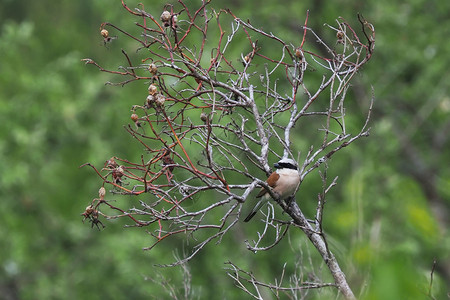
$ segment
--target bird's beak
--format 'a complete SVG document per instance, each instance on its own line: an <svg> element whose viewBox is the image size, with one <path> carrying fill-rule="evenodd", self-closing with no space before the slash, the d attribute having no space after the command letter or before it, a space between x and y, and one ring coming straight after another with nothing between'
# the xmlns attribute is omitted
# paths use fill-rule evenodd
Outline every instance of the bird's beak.
<svg viewBox="0 0 450 300"><path fill-rule="evenodd" d="M280 168L280 165L278 163L274 163L274 168L278 168L276 169Z"/></svg>

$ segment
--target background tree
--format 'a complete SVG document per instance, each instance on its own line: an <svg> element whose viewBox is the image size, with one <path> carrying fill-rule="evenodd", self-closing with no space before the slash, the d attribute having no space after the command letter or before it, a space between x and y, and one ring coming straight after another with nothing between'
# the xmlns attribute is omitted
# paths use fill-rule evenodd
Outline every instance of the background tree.
<svg viewBox="0 0 450 300"><path fill-rule="evenodd" d="M147 247L151 240L143 238L142 231L129 229L123 234L122 225L130 222L120 219L107 223L107 235L80 223L79 212L87 205L83 202L98 191L98 183L87 170L79 170L78 166L87 161L102 167L104 156L137 157L142 150L141 144L131 142L128 133L120 128L130 120L129 108L147 92L148 85L137 83L123 91L119 88L101 87L103 82L116 79L80 64L80 60L88 55L104 66L115 70L121 47L133 56L137 44L120 37L109 44L106 52L98 27L100 21L112 21L131 32L136 28L124 15L120 4L107 1L58 1L42 1L0 2L0 51L2 58L0 69L0 158L0 221L0 286L3 297L9 299L80 299L170 297L161 286L172 287L171 293L184 297L183 282L190 282L191 294L200 297L240 298L242 294L223 272L216 272L226 257L242 268L256 271L260 281L273 282L275 273L293 273L295 262L301 261L303 268L321 263L305 236L288 234L275 249L254 255L241 243L263 225L256 220L245 226L236 226L218 246L211 244L198 253L186 270L186 276L176 268L154 269L155 262L171 262L176 254L162 246L142 253L137 247ZM444 299L448 293L449 247L448 222L449 195L448 152L448 84L446 80L449 43L441 37L447 36L449 3L424 0L412 2L382 0L374 2L348 1L293 1L253 2L215 1L210 4L215 10L228 6L244 20L251 18L254 26L272 32L287 42L302 35L306 9L311 11L308 26L329 43L336 37L323 23L335 25L336 16L342 16L358 29L355 14L360 12L377 27L377 50L369 66L356 76L347 94L347 127L356 132L364 122L372 94L368 86L373 85L376 97L372 118L371 137L337 154L327 170L329 181L339 174L339 182L328 195L324 226L328 231L329 243L356 294L369 299L429 298ZM320 193L322 184L320 176L307 176L297 194L299 198ZM316 200L299 200L305 215L314 217ZM293 144L309 149L300 134L309 131L300 126L292 134ZM332 281L326 269L309 267L308 274ZM238 57L244 52L239 42L229 49ZM163 10L165 1L152 1L152 10ZM181 243L176 238L164 241L165 245L176 247ZM138 197L130 197L129 201L139 207ZM137 7L139 1L129 0L129 7ZM424 174L429 174L424 181L413 174ZM434 273L432 285L429 277L433 268ZM331 290L322 289L322 296ZM266 175L259 170L261 180Z"/></svg>

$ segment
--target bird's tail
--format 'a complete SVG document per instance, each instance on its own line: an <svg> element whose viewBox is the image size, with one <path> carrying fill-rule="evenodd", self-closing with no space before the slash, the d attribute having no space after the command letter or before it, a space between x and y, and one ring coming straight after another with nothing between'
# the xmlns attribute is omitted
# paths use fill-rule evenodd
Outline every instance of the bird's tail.
<svg viewBox="0 0 450 300"><path fill-rule="evenodd" d="M264 204L268 202L268 201L267 197L263 196L264 197L261 197L255 206L249 214L244 220L244 222L247 222L251 220Z"/></svg>
<svg viewBox="0 0 450 300"><path fill-rule="evenodd" d="M249 222L254 216L257 212L258 211L252 211L244 220L244 222Z"/></svg>

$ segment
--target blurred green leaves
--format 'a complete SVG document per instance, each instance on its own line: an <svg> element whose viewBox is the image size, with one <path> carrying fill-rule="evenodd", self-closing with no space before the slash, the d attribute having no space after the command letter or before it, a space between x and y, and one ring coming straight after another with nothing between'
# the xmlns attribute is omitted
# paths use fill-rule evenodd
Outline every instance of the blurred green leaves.
<svg viewBox="0 0 450 300"><path fill-rule="evenodd" d="M101 22L108 21L135 28L118 1L84 1L2 2L1 9L0 51L2 59L0 69L0 292L5 299L113 299L168 298L168 293L158 284L143 278L166 279L182 291L183 274L179 269L155 270L153 264L171 262L174 252L189 246L178 240L166 241L148 253L141 251L150 243L144 230L122 229L123 222L106 222L107 228L100 232L83 223L80 214L97 192L100 183L91 170L77 168L87 160L99 166L110 156L139 157L142 150L122 128L129 120L130 106L144 100L146 87L139 83L118 87L105 87L104 82L115 80L80 62L85 57L97 58L111 66L121 66L120 48L134 48L122 37L106 49L97 30ZM357 11L376 26L377 39L374 57L357 80L348 102L349 128L360 128L373 85L376 97L371 136L349 147L329 162L329 176L339 176L338 184L327 196L324 228L355 291L361 291L363 299L427 299L432 265L436 257L437 263L431 295L442 300L448 292L450 240L448 233L450 190L448 125L449 121L448 42L450 1L419 1L409 2L384 0L367 3L356 1L307 1L265 2L263 6L253 1L224 3L213 1L214 8L229 7L243 19L252 18L252 23L294 41L300 41L306 9L310 9L310 24L318 32L323 31L323 22L332 24L339 14L355 25ZM306 265L311 251L297 232L291 231L287 240L268 252L254 255L245 250L244 239L253 239L259 222L240 226L218 245L211 245L191 263L193 298L213 298L218 295L216 284L220 285L220 298L240 299L244 296L222 270L227 259L254 267L263 279L274 280L286 260L291 275L295 272L294 264L297 259ZM312 218L321 184L317 174L304 181L298 195L302 209ZM292 140L304 156L315 133L307 126L298 126ZM146 8L158 16L165 2L146 4ZM228 50L238 56L246 51L236 48ZM311 292L309 298L320 297L320 292ZM312 261L321 266L312 253ZM132 9L138 4L129 0Z"/></svg>

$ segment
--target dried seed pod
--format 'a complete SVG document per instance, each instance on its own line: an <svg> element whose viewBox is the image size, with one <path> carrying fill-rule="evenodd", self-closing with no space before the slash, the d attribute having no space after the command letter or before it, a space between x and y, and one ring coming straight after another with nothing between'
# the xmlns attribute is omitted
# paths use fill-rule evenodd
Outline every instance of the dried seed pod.
<svg viewBox="0 0 450 300"><path fill-rule="evenodd" d="M168 165L170 165L175 164L174 160L168 155L166 155L162 158L163 162L163 166ZM171 166L169 167L168 168L171 173L174 169L174 166Z"/></svg>
<svg viewBox="0 0 450 300"><path fill-rule="evenodd" d="M105 162L105 163L104 167L109 169L116 168L118 165L116 161L115 162L115 157L113 157L111 158Z"/></svg>
<svg viewBox="0 0 450 300"><path fill-rule="evenodd" d="M166 11L163 11L160 17L162 22L167 23L170 21L171 17L171 15L169 11L165 10Z"/></svg>
<svg viewBox="0 0 450 300"><path fill-rule="evenodd" d="M134 122L136 122L139 118L137 114L133 113L131 116L131 120Z"/></svg>
<svg viewBox="0 0 450 300"><path fill-rule="evenodd" d="M151 84L148 89L148 91L150 95L154 95L156 94L158 90L156 85L152 84Z"/></svg>
<svg viewBox="0 0 450 300"><path fill-rule="evenodd" d="M153 63L151 63L149 67L149 70L151 74L156 75L158 69L156 65Z"/></svg>
<svg viewBox="0 0 450 300"><path fill-rule="evenodd" d="M88 216L93 213L94 209L93 205L90 205L86 207L84 215L85 214L87 216Z"/></svg>
<svg viewBox="0 0 450 300"><path fill-rule="evenodd" d="M344 32L340 30L341 31L337 31L336 36L338 45L339 44L344 44L344 40L345 34Z"/></svg>
<svg viewBox="0 0 450 300"><path fill-rule="evenodd" d="M200 115L200 119L204 122L206 122L208 119L208 115L204 112L203 111Z"/></svg>
<svg viewBox="0 0 450 300"><path fill-rule="evenodd" d="M155 103L159 106L163 106L165 102L165 99L164 95L160 94L157 94L156 96Z"/></svg>
<svg viewBox="0 0 450 300"><path fill-rule="evenodd" d="M106 193L106 191L104 187L102 186L99 190L99 196L102 200L103 199Z"/></svg>
<svg viewBox="0 0 450 300"><path fill-rule="evenodd" d="M155 96L153 95L149 95L148 97L147 95L146 103L146 107L149 108L153 107L153 105L155 101Z"/></svg>
<svg viewBox="0 0 450 300"><path fill-rule="evenodd" d="M123 175L124 170L122 166L118 166L113 172L113 175L115 175L119 177L122 177Z"/></svg>
<svg viewBox="0 0 450 300"><path fill-rule="evenodd" d="M119 166L112 171L113 182L117 184L121 184L122 182L121 178L124 174L124 170L122 166Z"/></svg>
<svg viewBox="0 0 450 300"><path fill-rule="evenodd" d="M100 33L101 33L101 34L104 38L108 38L109 37L109 33L108 30L104 29L102 29Z"/></svg>
<svg viewBox="0 0 450 300"><path fill-rule="evenodd" d="M303 60L303 54L300 48L301 47L297 48L296 48L295 52L295 56L301 60L302 58Z"/></svg>

